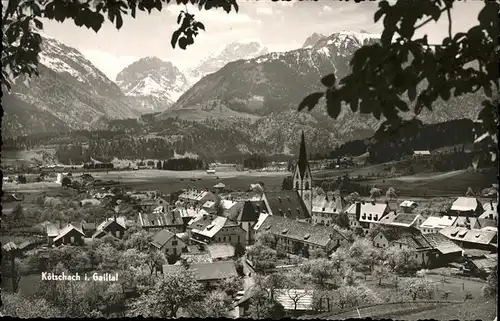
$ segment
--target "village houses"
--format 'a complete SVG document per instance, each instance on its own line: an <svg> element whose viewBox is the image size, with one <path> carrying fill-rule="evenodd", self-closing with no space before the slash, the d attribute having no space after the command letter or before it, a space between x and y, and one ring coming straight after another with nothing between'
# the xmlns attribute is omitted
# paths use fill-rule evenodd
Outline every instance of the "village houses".
<svg viewBox="0 0 500 321"><path fill-rule="evenodd" d="M367 202L362 201L360 202L356 202L348 207L345 212L347 213L349 220L349 224L351 229L355 229L357 227L361 227L365 235L369 233L367 232L376 225L382 217L389 213L390 209L388 203L376 203L375 201Z"/></svg>
<svg viewBox="0 0 500 321"><path fill-rule="evenodd" d="M207 244L218 243L226 243L231 244L234 246L246 246L246 231L240 226L236 222L232 221L225 217L218 216L207 214L209 215L202 215L195 218L190 222L187 228L188 234L193 241Z"/></svg>
<svg viewBox="0 0 500 321"><path fill-rule="evenodd" d="M187 252L187 244L182 240L175 234L168 230L162 229L154 235L152 242L150 244L152 249L162 251L167 257L172 255L177 256L184 252Z"/></svg>
<svg viewBox="0 0 500 321"><path fill-rule="evenodd" d="M293 254L303 254L308 258L310 250L323 251L328 254L340 246L347 242L346 237L338 231L332 227L328 227L320 225L313 225L309 223L274 215L266 214L261 214L258 222L254 228L257 232L257 235L267 233L273 236L275 240L274 248Z"/></svg>

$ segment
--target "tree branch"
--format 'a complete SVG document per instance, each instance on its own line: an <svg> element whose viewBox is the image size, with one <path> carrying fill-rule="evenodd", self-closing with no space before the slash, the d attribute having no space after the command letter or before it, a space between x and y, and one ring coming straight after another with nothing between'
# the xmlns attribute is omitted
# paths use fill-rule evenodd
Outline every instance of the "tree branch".
<svg viewBox="0 0 500 321"><path fill-rule="evenodd" d="M448 30L448 34L451 41L452 38L452 25L451 12L450 7L447 7L446 12L447 10L448 24L449 22Z"/></svg>
<svg viewBox="0 0 500 321"><path fill-rule="evenodd" d="M415 27L414 29L416 30L422 27L428 23L432 20L433 20L433 17L429 17L429 18L420 24L416 26ZM445 8L444 8L440 10L440 13L444 12L447 9Z"/></svg>

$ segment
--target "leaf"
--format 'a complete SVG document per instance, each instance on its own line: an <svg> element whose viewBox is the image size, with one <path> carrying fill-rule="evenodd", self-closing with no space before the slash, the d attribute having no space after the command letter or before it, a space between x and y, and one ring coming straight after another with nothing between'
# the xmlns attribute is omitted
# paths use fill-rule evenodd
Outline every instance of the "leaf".
<svg viewBox="0 0 500 321"><path fill-rule="evenodd" d="M333 74L330 74L321 78L321 83L326 87L331 88L335 85L336 79L335 74L331 73Z"/></svg>
<svg viewBox="0 0 500 321"><path fill-rule="evenodd" d="M319 101L324 95L324 93L320 92L315 92L305 97L299 105L298 110L298 111L302 111L303 109L307 107L309 111L313 109L319 102Z"/></svg>
<svg viewBox="0 0 500 321"><path fill-rule="evenodd" d="M180 24L183 14L183 12L180 12L177 19L177 24Z"/></svg>
<svg viewBox="0 0 500 321"><path fill-rule="evenodd" d="M381 20L380 19L384 14L385 12L381 9L379 9L376 13L375 11L374 17L374 21L375 23L379 21L377 20Z"/></svg>
<svg viewBox="0 0 500 321"><path fill-rule="evenodd" d="M171 42L172 48L175 48L176 45L179 37L181 35L181 31L180 29L175 31L174 31L172 35Z"/></svg>
<svg viewBox="0 0 500 321"><path fill-rule="evenodd" d="M33 19L35 25L37 29L43 29L43 23L41 21L37 19Z"/></svg>
<svg viewBox="0 0 500 321"><path fill-rule="evenodd" d="M409 101L414 101L416 97L416 86L410 86L408 89L408 98L411 100Z"/></svg>
<svg viewBox="0 0 500 321"><path fill-rule="evenodd" d="M180 48L184 50L185 50L188 44L188 39L185 37L180 37L178 43Z"/></svg>
<svg viewBox="0 0 500 321"><path fill-rule="evenodd" d="M327 90L326 95L326 105L329 116L335 119L338 117L341 111L341 102L338 96L338 92L330 90Z"/></svg>
<svg viewBox="0 0 500 321"><path fill-rule="evenodd" d="M489 82L484 84L483 89L485 93L488 98L492 98L492 91L490 83Z"/></svg>
<svg viewBox="0 0 500 321"><path fill-rule="evenodd" d="M116 17L116 27L118 30L122 27L123 23L123 20L120 13L118 11L118 13Z"/></svg>
<svg viewBox="0 0 500 321"><path fill-rule="evenodd" d="M203 23L199 22L197 22L194 24L196 27L197 28L205 31L205 27Z"/></svg>

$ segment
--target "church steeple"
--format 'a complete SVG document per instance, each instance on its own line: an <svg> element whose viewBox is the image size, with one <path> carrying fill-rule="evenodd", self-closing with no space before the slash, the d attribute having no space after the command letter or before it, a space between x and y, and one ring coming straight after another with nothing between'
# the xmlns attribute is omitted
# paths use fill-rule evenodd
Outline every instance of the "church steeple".
<svg viewBox="0 0 500 321"><path fill-rule="evenodd" d="M299 153L299 158L297 163L295 169L293 180L293 189L298 192L304 203L310 215L311 215L312 211L312 175L310 167L307 159L307 155L305 141L305 136L303 130L301 136L301 141Z"/></svg>
<svg viewBox="0 0 500 321"><path fill-rule="evenodd" d="M306 171L308 167L307 152L306 153L305 137L304 133L302 130L301 138L301 142L299 154L298 167L301 179L302 178L304 178L304 174Z"/></svg>

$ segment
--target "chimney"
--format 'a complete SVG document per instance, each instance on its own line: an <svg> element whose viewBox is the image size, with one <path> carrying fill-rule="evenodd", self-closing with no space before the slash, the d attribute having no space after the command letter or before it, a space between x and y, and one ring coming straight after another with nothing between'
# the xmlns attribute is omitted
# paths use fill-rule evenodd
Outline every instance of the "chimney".
<svg viewBox="0 0 500 321"><path fill-rule="evenodd" d="M356 203L356 210L355 212L357 218L358 216L358 219L361 212L361 203L357 202Z"/></svg>
<svg viewBox="0 0 500 321"><path fill-rule="evenodd" d="M385 200L387 201L385 201L386 205L389 205L389 201Z"/></svg>
<svg viewBox="0 0 500 321"><path fill-rule="evenodd" d="M489 201L491 209L493 210L493 204L492 200Z"/></svg>
<svg viewBox="0 0 500 321"><path fill-rule="evenodd" d="M115 213L113 216L114 218L115 223L117 221L117 217Z"/></svg>

